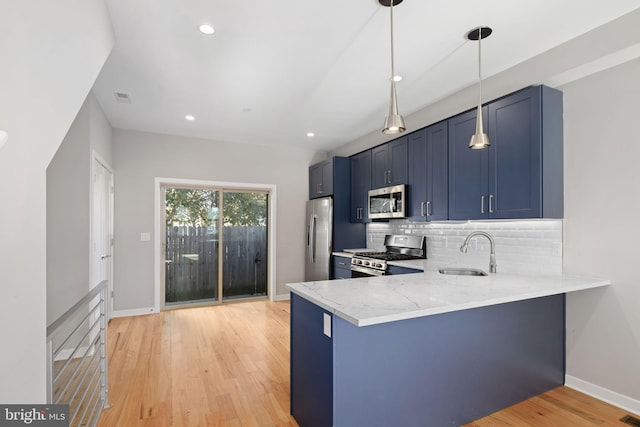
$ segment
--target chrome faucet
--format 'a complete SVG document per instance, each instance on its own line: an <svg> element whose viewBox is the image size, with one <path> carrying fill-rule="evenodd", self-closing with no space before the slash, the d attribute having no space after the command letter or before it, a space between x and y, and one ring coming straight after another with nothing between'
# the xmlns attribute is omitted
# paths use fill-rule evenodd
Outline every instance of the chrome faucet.
<svg viewBox="0 0 640 427"><path fill-rule="evenodd" d="M496 273L495 247L495 243L493 237L489 233L482 231L474 231L469 234L460 248L461 252L467 253L468 246L470 239L476 236L484 236L489 240L490 244L490 256L489 273Z"/></svg>

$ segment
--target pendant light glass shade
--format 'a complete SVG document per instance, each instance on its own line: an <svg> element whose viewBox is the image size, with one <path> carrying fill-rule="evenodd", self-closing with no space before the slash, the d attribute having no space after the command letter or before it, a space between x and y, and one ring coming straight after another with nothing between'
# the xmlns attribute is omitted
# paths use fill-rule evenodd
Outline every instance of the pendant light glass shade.
<svg viewBox="0 0 640 427"><path fill-rule="evenodd" d="M393 9L394 3L398 4L403 0L379 0L381 5L390 7L391 49L391 91L389 109L389 113L385 120L385 123L382 132L386 134L398 134L404 132L406 128L403 117L398 114L396 86L394 64L394 54Z"/></svg>
<svg viewBox="0 0 640 427"><path fill-rule="evenodd" d="M474 149L483 149L490 146L490 141L488 135L484 132L483 127L482 104L482 93L481 52L481 40L487 37L492 33L492 29L488 27L479 27L472 30L466 35L469 40L478 40L478 67L479 89L477 115L475 134L470 138L469 148Z"/></svg>

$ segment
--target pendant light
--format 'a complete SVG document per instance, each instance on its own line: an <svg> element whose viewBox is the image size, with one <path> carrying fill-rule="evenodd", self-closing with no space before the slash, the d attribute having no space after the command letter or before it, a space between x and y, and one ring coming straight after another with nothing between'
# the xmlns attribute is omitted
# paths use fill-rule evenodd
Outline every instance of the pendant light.
<svg viewBox="0 0 640 427"><path fill-rule="evenodd" d="M481 40L491 35L492 31L491 27L478 27L467 33L467 39L474 41L478 40L478 68L479 88L478 105L476 127L475 134L470 138L469 148L474 149L483 149L490 146L490 141L488 136L483 129L482 104L482 93L481 52Z"/></svg>
<svg viewBox="0 0 640 427"><path fill-rule="evenodd" d="M402 0L379 0L380 4L387 7L390 7L391 49L391 92L389 108L389 113L385 120L385 123L382 132L386 134L398 134L405 131L405 125L403 117L398 114L396 87L394 64L394 51L393 10L393 6L402 2Z"/></svg>

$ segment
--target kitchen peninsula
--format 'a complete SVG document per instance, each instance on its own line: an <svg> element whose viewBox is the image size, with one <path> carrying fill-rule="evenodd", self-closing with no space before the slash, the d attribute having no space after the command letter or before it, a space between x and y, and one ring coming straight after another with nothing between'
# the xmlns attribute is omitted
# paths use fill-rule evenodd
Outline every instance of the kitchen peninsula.
<svg viewBox="0 0 640 427"><path fill-rule="evenodd" d="M331 426L458 426L551 389L564 383L565 333L565 294L608 285L608 280L568 276L530 276L495 273L485 277L452 276L427 271L416 274L288 284L291 293L291 412L302 427Z"/></svg>

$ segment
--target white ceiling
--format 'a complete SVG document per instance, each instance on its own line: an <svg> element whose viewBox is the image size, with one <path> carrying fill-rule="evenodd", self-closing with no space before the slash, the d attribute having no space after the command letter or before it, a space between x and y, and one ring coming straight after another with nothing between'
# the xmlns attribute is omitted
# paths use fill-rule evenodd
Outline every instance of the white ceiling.
<svg viewBox="0 0 640 427"><path fill-rule="evenodd" d="M372 0L325 1L313 0L282 0L278 2L262 0L107 0L117 42L93 89L113 127L231 142L286 145L331 150L381 127L388 110L390 83L389 9ZM493 28L493 35L483 42L483 77L491 76L640 7L638 0L483 0L406 0L394 8L396 74L405 77L398 85L399 110L405 116L477 82L477 44L463 37L472 28L485 24ZM216 28L216 34L207 37L196 30L199 24L208 22ZM130 94L131 104L116 102L115 91ZM197 119L189 123L183 117L192 113ZM305 135L310 131L316 132L313 139Z"/></svg>

